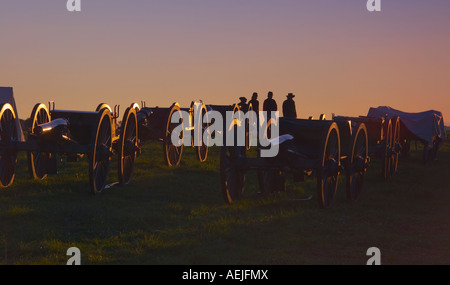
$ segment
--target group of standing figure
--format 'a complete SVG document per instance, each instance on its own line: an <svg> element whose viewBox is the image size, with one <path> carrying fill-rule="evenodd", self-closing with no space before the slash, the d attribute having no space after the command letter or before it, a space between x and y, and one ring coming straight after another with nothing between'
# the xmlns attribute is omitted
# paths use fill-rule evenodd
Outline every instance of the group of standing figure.
<svg viewBox="0 0 450 285"><path fill-rule="evenodd" d="M296 96L292 93L288 93L287 98L283 103L282 108L283 117L292 118L297 118L297 114L296 110L295 101L292 99ZM247 99L244 97L240 97L240 103L238 103L240 109L244 112L248 112L248 104L252 105L254 111L257 112L261 110L259 108L258 93L254 92L251 99L247 105ZM263 107L262 111L266 111L270 114L271 111L278 111L278 107L276 102L273 98L273 92L269 90L267 97L263 103Z"/></svg>

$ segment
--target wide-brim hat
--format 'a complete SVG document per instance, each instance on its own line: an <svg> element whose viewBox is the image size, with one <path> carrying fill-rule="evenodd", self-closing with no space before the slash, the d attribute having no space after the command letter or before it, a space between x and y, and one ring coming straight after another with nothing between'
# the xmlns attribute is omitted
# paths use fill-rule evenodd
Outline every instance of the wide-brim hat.
<svg viewBox="0 0 450 285"><path fill-rule="evenodd" d="M285 97L291 98L294 98L296 96L292 93L287 93L289 94Z"/></svg>

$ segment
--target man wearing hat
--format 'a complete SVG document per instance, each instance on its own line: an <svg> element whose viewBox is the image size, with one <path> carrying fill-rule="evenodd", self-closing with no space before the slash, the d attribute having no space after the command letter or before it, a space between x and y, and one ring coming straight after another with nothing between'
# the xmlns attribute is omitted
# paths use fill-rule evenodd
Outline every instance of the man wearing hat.
<svg viewBox="0 0 450 285"><path fill-rule="evenodd" d="M294 98L296 96L292 93L288 93L287 98L283 103L282 110L283 108L283 116L289 118L297 118L297 116L295 104L294 100L291 98Z"/></svg>
<svg viewBox="0 0 450 285"><path fill-rule="evenodd" d="M243 111L245 114L248 110L247 99L245 97L241 97L239 98L240 102L239 104L238 102L238 105L241 111Z"/></svg>

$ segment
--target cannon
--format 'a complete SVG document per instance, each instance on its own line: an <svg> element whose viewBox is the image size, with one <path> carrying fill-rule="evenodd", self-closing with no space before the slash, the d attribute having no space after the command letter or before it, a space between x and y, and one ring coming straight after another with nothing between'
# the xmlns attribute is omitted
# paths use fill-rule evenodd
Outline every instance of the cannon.
<svg viewBox="0 0 450 285"><path fill-rule="evenodd" d="M223 119L223 124L222 128L223 132L220 132L219 135L222 135L223 145L225 145L226 138L225 134L227 130L234 129L234 134L235 140L237 137L237 132L238 128L244 124L245 130L245 149L250 150L252 146L256 144L251 140L255 137L250 134L252 129L257 131L258 125L258 115L253 111L253 107L250 102L244 110L238 104L224 105L208 105L207 108L208 111L216 111L220 113ZM229 125L226 119L227 115L227 112L232 112L235 117L236 118L229 123ZM236 113L240 111L243 113ZM245 117L241 117L242 114Z"/></svg>
<svg viewBox="0 0 450 285"><path fill-rule="evenodd" d="M145 102L141 102L141 108L138 103L134 103L130 106L137 112L137 118L139 133L139 145L147 141L161 141L163 144L163 154L165 161L169 167L178 166L181 160L183 149L183 144L178 145L173 143L171 139L172 133L176 127L183 123L183 132L180 132L179 140L183 140L183 133L185 132L191 132L191 146L195 148L197 157L199 161L203 162L207 159L208 149L208 144L203 139L203 135L209 126L208 122L199 118L194 118L195 114L202 118L208 115L206 107L203 103L192 101L190 108L181 108L179 104L175 102L169 107L147 107ZM177 112L181 121L177 122L173 122L172 118ZM194 145L194 136L198 136L197 140L202 143L196 146ZM183 118L181 110L189 114L189 118ZM200 106L198 112L194 112L196 106ZM196 122L199 122L198 126L194 126Z"/></svg>
<svg viewBox="0 0 450 285"><path fill-rule="evenodd" d="M347 120L358 123L364 123L367 129L369 158L381 159L381 173L382 179L386 180L388 179L398 172L399 155L401 150L400 137L400 118L397 116L391 118L387 118L384 116L361 116L357 117L339 116L334 116L334 120Z"/></svg>
<svg viewBox="0 0 450 285"><path fill-rule="evenodd" d="M95 111L56 110L54 102L50 102L48 109L45 104L39 103L34 106L30 117L31 121L28 133L27 140L21 141L17 140L17 131L14 123L16 112L10 103L6 103L1 106L0 119L1 129L1 144L2 162L0 173L0 186L6 187L12 184L14 177L17 155L18 151L26 151L30 177L35 179L42 180L49 174L56 173L56 160L54 156L58 154L67 156L68 161L74 161L86 154L89 164L89 186L92 193L99 193L107 186L106 182L112 156L118 153L118 175L120 184L126 184L130 181L135 157L138 151L136 137L137 133L136 122L136 112L129 107L124 114L121 126L117 126L116 121L119 115L117 106L112 110L107 104L101 103Z"/></svg>
<svg viewBox="0 0 450 285"><path fill-rule="evenodd" d="M260 193L266 193L280 191L285 191L285 173L293 174L294 181L304 181L306 177L315 177L319 207L328 209L333 203L338 185L338 179L341 172L345 169L347 174L347 197L353 201L358 200L362 189L365 174L368 163L367 131L363 123L353 123L343 119L338 122L327 120L280 118L278 122L273 117L266 123L266 130L264 135L270 142L269 146L277 144L279 148L278 154L271 157L264 157L260 155L263 147L258 145L258 157L254 158L247 157L244 147L234 146L225 146L221 147L220 164L220 179L223 196L227 203L232 203L240 199L244 191L246 171L257 170ZM275 126L279 128L279 137L271 138L267 130Z"/></svg>

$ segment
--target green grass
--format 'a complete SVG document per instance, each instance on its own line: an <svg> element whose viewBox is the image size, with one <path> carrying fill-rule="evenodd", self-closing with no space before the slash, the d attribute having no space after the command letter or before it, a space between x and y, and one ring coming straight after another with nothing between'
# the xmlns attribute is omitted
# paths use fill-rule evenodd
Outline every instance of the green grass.
<svg viewBox="0 0 450 285"><path fill-rule="evenodd" d="M340 184L336 201L331 209L318 209L313 179L297 184L289 179L287 191L275 197L261 197L257 195L258 187L255 172L248 172L244 199L233 205L225 205L219 185L219 148L211 148L206 163L197 162L193 149L185 148L180 167L168 168L164 163L161 144L155 143L146 144L136 164L132 182L126 186L109 188L99 195L89 195L87 163L84 159L76 163L59 162L59 173L42 181L28 180L25 153L20 153L14 183L11 187L0 190L0 264L65 264L68 259L66 252L69 247L76 246L81 250L81 264L181 264L185 265L208 264L244 265L289 264L366 264L366 249L375 246L381 249L381 264L450 264L449 180L450 142L439 151L438 160L426 166L420 164L421 151L413 149L411 157L400 161L400 173L388 182L381 182L379 161L373 160L369 169L361 202L351 203L346 202L344 183ZM109 182L116 182L116 163L112 162ZM303 201L298 199L313 194L313 200Z"/></svg>

